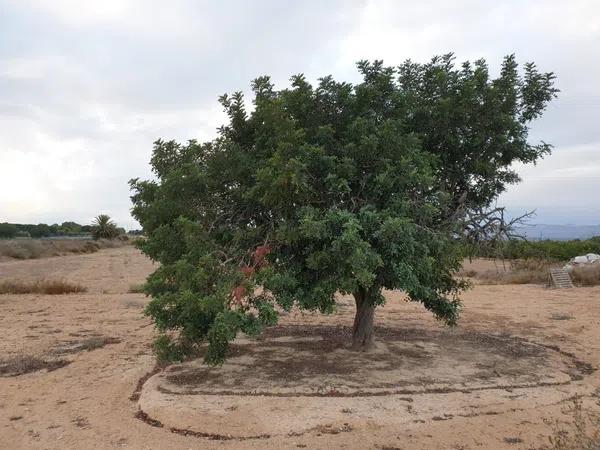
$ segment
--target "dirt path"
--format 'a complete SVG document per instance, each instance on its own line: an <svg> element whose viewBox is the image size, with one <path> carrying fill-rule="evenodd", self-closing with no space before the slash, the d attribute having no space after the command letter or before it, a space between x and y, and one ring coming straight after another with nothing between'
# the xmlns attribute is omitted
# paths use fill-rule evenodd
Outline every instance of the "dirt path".
<svg viewBox="0 0 600 450"><path fill-rule="evenodd" d="M298 433L289 433L285 427L271 437L240 440L214 440L217 436L186 433L182 429L204 431L215 408L182 401L162 410L162 428L139 419L139 399L129 400L140 378L154 368L151 345L154 332L149 320L140 313L147 301L143 295L127 293L132 284L141 283L153 266L133 248L107 249L94 254L0 263L0 279L63 279L87 286L88 293L59 296L29 295L0 295L0 360L14 365L0 373L0 449L63 448L153 448L357 448L402 449L541 448L558 426L553 421L569 421L572 416L563 413L574 393L585 394L584 407L599 411L600 376L586 365L571 373L573 360L596 367L600 366L600 288L582 288L566 291L554 291L536 286L478 286L464 296L465 308L460 327L463 340L450 340L449 333L418 305L403 303L400 293L388 293L389 304L377 311L377 324L384 330L394 330L387 342L382 333L382 343L397 352L395 359L388 351L372 361L395 369L388 384L402 385L408 362L420 366L411 344L425 345L436 373L447 370L446 381L461 384L461 370L469 377L481 369L481 376L493 373L488 363L494 359L475 341L463 365L441 364L439 356L465 355L453 342L472 342L463 336L496 335L541 345L554 347L573 356L561 356L550 348L546 357L539 354L505 359L497 372L509 380L511 361L520 369L513 374L513 382L574 378L566 385L531 387L524 398L518 389L486 390L478 392L427 393L428 398L405 394L397 396L320 398L306 396L275 403L271 397L251 397L262 424L283 423L286 416L300 422L305 413L307 425ZM322 380L313 377L305 383L290 376L276 378L277 373L285 374L286 364L279 367L263 365L268 355L293 355L294 347L278 344L274 354L271 343L289 341L289 334L275 331L261 344L253 344L252 352L265 350L256 373L236 384L241 391L260 384L274 392L318 388ZM294 313L282 321L284 326L310 325L316 331L351 325L351 307L342 299L336 317ZM253 432L255 420L239 396L233 400L212 395L212 401L219 404L225 415ZM323 340L322 365L330 370L335 359L348 357L334 336ZM314 356L316 340L303 336L306 347L293 370L301 373ZM334 377L339 387L366 382L364 366L349 379L341 373ZM411 338L400 343L393 335L411 329ZM44 366L48 368L15 376L16 372ZM222 377L217 377L210 388L221 389ZM383 378L375 389L390 389ZM420 388L428 384L414 379L410 383ZM190 405L196 410L192 416L185 414ZM326 412L320 422L318 408ZM190 383L177 385L190 390ZM182 423L181 417L188 417L189 423ZM542 396L553 401L538 401Z"/></svg>

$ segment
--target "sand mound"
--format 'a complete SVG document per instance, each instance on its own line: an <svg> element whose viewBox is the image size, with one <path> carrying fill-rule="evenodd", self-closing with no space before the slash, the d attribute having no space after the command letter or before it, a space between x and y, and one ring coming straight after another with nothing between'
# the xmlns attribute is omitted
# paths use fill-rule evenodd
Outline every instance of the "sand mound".
<svg viewBox="0 0 600 450"><path fill-rule="evenodd" d="M502 334L486 334L455 329L433 330L425 328L397 329L377 328L378 347L371 353L357 353L348 349L350 329L343 327L309 326L281 326L269 329L260 340L241 339L233 346L231 356L222 367L210 368L197 361L177 365L153 376L145 383L139 402L141 410L157 424L180 430L247 438L268 435L301 433L320 428L338 433L373 421L393 424L408 423L426 419L443 420L457 415L497 413L497 409L547 404L561 400L570 394L569 386L581 379L591 368L571 355L553 347Z"/></svg>

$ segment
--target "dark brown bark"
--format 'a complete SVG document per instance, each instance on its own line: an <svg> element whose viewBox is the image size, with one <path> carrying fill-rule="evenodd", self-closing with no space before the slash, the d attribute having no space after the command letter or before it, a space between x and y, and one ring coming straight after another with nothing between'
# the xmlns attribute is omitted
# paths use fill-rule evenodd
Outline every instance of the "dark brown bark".
<svg viewBox="0 0 600 450"><path fill-rule="evenodd" d="M365 292L362 290L355 293L354 294L356 306L356 312L353 326L352 347L353 349L361 351L367 351L373 347L374 343L374 318L375 306L373 305L367 300Z"/></svg>

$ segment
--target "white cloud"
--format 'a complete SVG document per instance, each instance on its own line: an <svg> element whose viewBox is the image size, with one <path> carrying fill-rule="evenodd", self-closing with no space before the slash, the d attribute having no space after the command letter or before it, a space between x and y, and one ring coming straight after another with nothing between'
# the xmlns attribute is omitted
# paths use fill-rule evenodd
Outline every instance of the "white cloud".
<svg viewBox="0 0 600 450"><path fill-rule="evenodd" d="M210 2L190 0L172 0L168 1L150 0L91 0L87 1L75 0L7 0L12 7L30 14L36 14L83 33L93 32L95 28L113 30L122 34L123 39L157 39L169 41L185 38L191 38L209 41L215 37L208 32L215 24L226 19L227 10L216 6ZM241 4L239 10L246 9Z"/></svg>
<svg viewBox="0 0 600 450"><path fill-rule="evenodd" d="M368 0L358 14L355 30L343 39L340 46L342 58L347 61L378 58L394 64L409 58L420 60L427 59L434 55L453 51L462 59L474 59L482 57L497 59L501 56L512 52L525 53L524 57L543 58L547 52L557 51L552 46L554 41L596 38L600 35L600 3L593 1L576 1L566 2L562 0L485 2L470 0L414 2L401 2L390 0ZM542 46L534 53L522 50L539 45L541 39ZM490 64L497 66L497 61L492 60Z"/></svg>
<svg viewBox="0 0 600 450"><path fill-rule="evenodd" d="M290 75L304 71L311 79L330 73L340 80L357 80L356 60L382 58L391 66L409 58L424 62L433 55L454 50L459 60L486 57L495 71L503 54L515 52L519 61L535 60L542 69L556 71L562 94L533 129L532 140L543 139L556 145L555 153L537 166L519 167L525 181L507 192L500 201L519 209L546 209L546 216L570 214L575 207L582 221L600 221L595 192L600 190L597 174L600 169L600 133L596 124L600 109L600 62L591 57L600 45L600 4L590 0L569 1L548 0L483 2L474 0L416 2L385 0L319 2L233 1L226 4L181 0L166 2L135 0L110 0L83 2L72 0L0 0L0 178L0 221L86 221L103 211L132 226L127 179L150 176L148 161L155 138L209 140L225 117L216 99L221 93L247 89L251 78L267 73L282 87Z"/></svg>
<svg viewBox="0 0 600 450"><path fill-rule="evenodd" d="M108 0L83 2L76 0L19 0L12 3L22 7L26 7L31 10L43 13L47 13L70 25L83 26L94 24L110 22L116 22L125 19L134 12L135 5L141 6L138 1L120 0Z"/></svg>
<svg viewBox="0 0 600 450"><path fill-rule="evenodd" d="M523 180L520 184L513 186L499 198L499 203L510 206L515 213L535 209L539 212L537 222L554 223L577 223L600 224L600 204L597 200L597 194L600 190L600 143L570 147L565 147L549 156L536 165L522 165L517 168Z"/></svg>
<svg viewBox="0 0 600 450"><path fill-rule="evenodd" d="M94 172L94 161L86 157L85 144L81 141L58 141L47 135L34 131L28 140L31 146L35 147L35 152L8 147L0 140L0 146L3 150L0 154L0 210L10 218L16 220L22 217L30 217L38 215L52 215L55 210L61 208L64 195L78 190L81 185L85 183ZM18 131L14 128L12 132Z"/></svg>

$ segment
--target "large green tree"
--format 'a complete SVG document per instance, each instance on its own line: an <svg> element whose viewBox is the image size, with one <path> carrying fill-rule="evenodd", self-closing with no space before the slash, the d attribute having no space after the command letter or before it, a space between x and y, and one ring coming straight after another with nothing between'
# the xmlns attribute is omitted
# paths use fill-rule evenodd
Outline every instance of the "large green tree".
<svg viewBox="0 0 600 450"><path fill-rule="evenodd" d="M513 55L505 58L499 77L491 79L485 61L456 67L450 54L420 65L409 61L398 67L385 67L381 61L358 63L364 81L355 85L325 77L314 87L301 75L294 76L288 89L276 90L267 76L252 81L253 107L247 111L241 92L219 98L230 119L212 143L156 141L151 162L155 180L131 180L133 214L143 226L148 238L140 244L144 253L162 264L148 279L146 290L153 298L146 310L162 334L157 349L179 358L196 349L203 340L209 343L205 358L210 364L222 361L238 330L252 335L277 321L277 310L295 307L329 313L335 310L335 293L353 294L356 304L352 346L367 350L373 343L375 307L384 303L383 289L400 289L447 324L456 324L460 307L458 295L465 286L452 276L460 266L459 244L469 210L488 207L509 184L519 181L511 166L514 162L534 162L551 150L549 144L528 144L528 124L540 115L555 93L552 73L539 73L532 63L519 72Z"/></svg>

